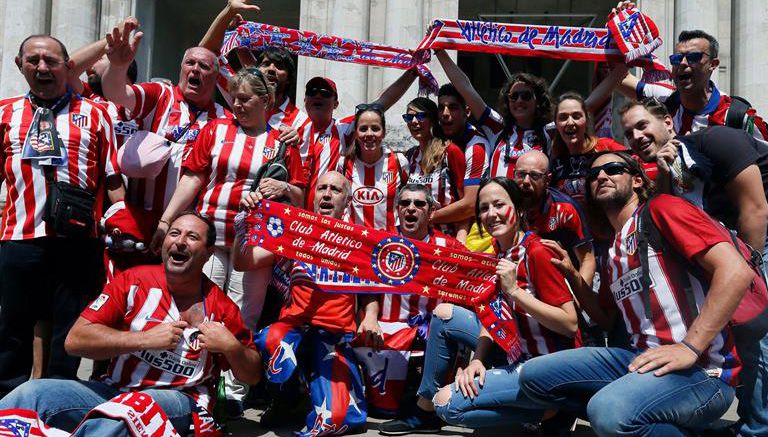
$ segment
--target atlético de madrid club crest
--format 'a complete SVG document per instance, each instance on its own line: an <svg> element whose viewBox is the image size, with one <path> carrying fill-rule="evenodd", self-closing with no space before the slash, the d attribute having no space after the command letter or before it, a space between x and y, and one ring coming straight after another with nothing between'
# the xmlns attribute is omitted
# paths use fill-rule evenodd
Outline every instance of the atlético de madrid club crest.
<svg viewBox="0 0 768 437"><path fill-rule="evenodd" d="M389 285L401 285L407 283L414 278L420 266L420 255L416 246L410 241L405 238L396 236L392 236L383 240L376 245L372 253L372 267L375 273L382 282Z"/></svg>

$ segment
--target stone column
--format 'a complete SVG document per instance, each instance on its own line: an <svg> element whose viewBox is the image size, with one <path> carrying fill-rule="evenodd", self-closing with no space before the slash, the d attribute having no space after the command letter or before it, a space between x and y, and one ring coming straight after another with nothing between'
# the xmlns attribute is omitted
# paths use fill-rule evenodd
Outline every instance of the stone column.
<svg viewBox="0 0 768 437"><path fill-rule="evenodd" d="M101 38L121 21L125 18L134 15L133 9L135 1L131 0L101 0L101 13L98 37Z"/></svg>
<svg viewBox="0 0 768 437"><path fill-rule="evenodd" d="M768 60L765 55L765 37L764 32L768 27L768 11L764 2L759 0L739 0L734 2L733 27L733 44L734 50L733 61L733 94L746 97L764 118L768 112L768 89L765 75L768 70Z"/></svg>
<svg viewBox="0 0 768 437"><path fill-rule="evenodd" d="M51 0L51 35L61 40L70 52L74 51L98 39L101 7L101 0Z"/></svg>
<svg viewBox="0 0 768 437"><path fill-rule="evenodd" d="M674 15L675 25L675 31L671 45L672 49L679 33L684 30L702 30L717 38L720 46L719 56L720 66L717 71L712 75L712 79L722 91L728 92L730 87L730 73L731 53L730 34L731 0L675 0L675 11Z"/></svg>
<svg viewBox="0 0 768 437"><path fill-rule="evenodd" d="M28 36L34 34L49 34L50 0L37 0L11 1L5 0L0 11L3 23L1 36L3 49L2 58L2 65L0 69L0 96L5 97L22 94L26 92L28 88L14 61L20 43Z"/></svg>

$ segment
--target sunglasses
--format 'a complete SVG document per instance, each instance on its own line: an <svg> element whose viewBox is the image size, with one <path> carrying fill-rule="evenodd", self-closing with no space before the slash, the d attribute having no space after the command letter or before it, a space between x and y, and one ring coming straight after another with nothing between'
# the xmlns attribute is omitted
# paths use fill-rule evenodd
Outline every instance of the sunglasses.
<svg viewBox="0 0 768 437"><path fill-rule="evenodd" d="M537 172L529 172L520 170L516 170L512 173L515 180L523 181L527 176L534 182L541 180L545 177L545 173Z"/></svg>
<svg viewBox="0 0 768 437"><path fill-rule="evenodd" d="M590 168L586 178L588 182L595 181L602 170L606 175L611 176L619 175L625 173L632 173L632 171L628 164L621 162L610 162L599 166Z"/></svg>
<svg viewBox="0 0 768 437"><path fill-rule="evenodd" d="M426 112L418 112L414 113L407 113L402 115L403 120L407 123L411 123L414 119L419 122L421 122L428 118L428 116Z"/></svg>
<svg viewBox="0 0 768 437"><path fill-rule="evenodd" d="M417 208L423 208L427 206L427 202L425 200L411 199L401 199L397 204L401 207L408 207L412 204Z"/></svg>
<svg viewBox="0 0 768 437"><path fill-rule="evenodd" d="M333 96L334 96L334 92L330 90L326 89L316 88L313 88L306 90L305 95L309 97L314 97L318 95L318 93L321 97L325 98L329 98Z"/></svg>
<svg viewBox="0 0 768 437"><path fill-rule="evenodd" d="M511 101L516 101L520 100L525 101L531 101L534 97L534 93L530 91L517 91L511 93L507 95L507 98Z"/></svg>
<svg viewBox="0 0 768 437"><path fill-rule="evenodd" d="M690 52L685 54L679 53L670 55L669 57L671 65L680 65L685 58L689 65L699 63L705 55L710 56L706 53L702 52Z"/></svg>
<svg viewBox="0 0 768 437"><path fill-rule="evenodd" d="M383 115L384 108L381 104L377 103L364 103L362 104L358 104L355 108L355 114L358 115L363 112L370 111L376 112Z"/></svg>

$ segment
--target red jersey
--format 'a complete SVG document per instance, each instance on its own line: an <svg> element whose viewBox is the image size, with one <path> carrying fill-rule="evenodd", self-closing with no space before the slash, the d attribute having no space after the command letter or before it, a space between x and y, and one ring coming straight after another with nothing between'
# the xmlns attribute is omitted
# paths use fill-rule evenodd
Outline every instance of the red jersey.
<svg viewBox="0 0 768 437"><path fill-rule="evenodd" d="M684 339L694 319L686 309L685 284L682 276L687 274L699 312L704 304L710 284L701 275L691 271L689 266L696 265L695 257L719 243L733 244L726 229L718 225L705 213L683 199L667 195L660 195L654 201L651 216L663 237L677 254L687 261L687 265L682 265L673 258L671 253L656 253L652 247L648 246L648 266L651 280L650 297L652 320L646 318L642 292L640 257L637 252L638 246L637 224L639 208L617 233L609 248L601 283L600 298L603 305L617 306L623 317L634 347L642 350L659 346L677 343ZM723 381L734 384L741 365L733 343L733 334L727 326L704 351L697 363L712 375L720 377Z"/></svg>
<svg viewBox="0 0 768 437"><path fill-rule="evenodd" d="M567 250L592 242L592 238L588 228L587 219L579 204L572 198L552 188L547 188L546 198L540 210L529 210L527 216L530 229L542 238L554 240L560 243Z"/></svg>
<svg viewBox="0 0 768 437"><path fill-rule="evenodd" d="M0 240L24 240L54 235L42 219L48 190L44 169L33 159L22 159L22 150L34 116L34 110L29 100L24 95L4 100L0 108L0 180L5 180L7 188L7 200L0 223ZM117 174L116 141L111 119L102 105L74 94L55 116L56 129L67 151L67 165L54 167L53 179L58 182L65 182L96 194L97 203L94 209L94 218L97 222L103 209L102 203L105 177Z"/></svg>
<svg viewBox="0 0 768 437"><path fill-rule="evenodd" d="M490 172L490 177L506 177L512 179L515 165L518 158L530 150L539 150L549 155L551 144L551 139L546 129L525 129L518 126L505 126L505 122L501 114L487 106L479 122L481 129L491 143L495 147L491 157Z"/></svg>
<svg viewBox="0 0 768 437"><path fill-rule="evenodd" d="M380 159L372 164L367 164L358 158L351 158L341 161L339 170L351 183L352 200L349 210L349 222L375 229L394 231L397 225L397 218L394 204L397 191L405 182L403 171L407 168L407 162L404 156L398 153L384 151Z"/></svg>
<svg viewBox="0 0 768 437"><path fill-rule="evenodd" d="M550 261L555 255L554 251L541 244L539 236L529 232L519 244L505 253L497 255L497 258L520 259L517 270L517 282L519 287L543 302L554 307L559 307L565 303L573 301L573 297L561 272ZM511 307L515 314L515 318L520 332L523 354L529 357L534 357L574 347L574 340L553 331L543 326L540 322L518 305L511 303ZM513 251L517 252L513 258ZM498 299L505 299L500 295Z"/></svg>
<svg viewBox="0 0 768 437"><path fill-rule="evenodd" d="M674 87L662 84L649 84L641 81L637 83L636 91L638 100L649 97L654 97L672 108L671 112L675 131L679 135L685 135L713 125L725 125L732 98L724 94L715 86L714 82L710 81L711 93L710 100L702 111L695 113L684 108ZM750 108L746 114L754 125L748 132L756 139L764 142L768 141L768 129L765 122L756 112L755 108ZM667 102L671 97L672 101Z"/></svg>
<svg viewBox="0 0 768 437"><path fill-rule="evenodd" d="M311 121L306 113L294 105L294 103L287 96L284 101L280 106L276 106L270 109L267 114L267 123L271 128L276 129L283 125L288 126L295 129L302 137L305 129Z"/></svg>
<svg viewBox="0 0 768 437"><path fill-rule="evenodd" d="M123 391L139 391L147 389L169 389L180 390L191 396L198 405L209 410L216 398L214 385L218 380L220 370L226 370L230 367L223 355L211 353L199 346L197 338L200 331L195 327L187 327L183 333L183 338L174 350L141 350L120 355L112 359L107 372L101 379L105 383ZM160 324L180 320L180 313L167 287L164 267L159 265L134 267L120 274L104 288L103 292L80 315L89 321L123 331L137 332L146 331ZM250 333L244 326L238 309L234 302L222 292L220 288L204 277L204 282L201 287L205 320L222 323L244 346L255 349Z"/></svg>
<svg viewBox="0 0 768 437"><path fill-rule="evenodd" d="M191 146L192 150L188 157L183 161L182 168L205 176L204 190L200 192L197 203L197 210L203 215L212 219L217 231L216 246L231 246L234 242L234 217L238 213L240 202L250 191L254 176L263 163L274 157L279 148L278 131L271 130L256 137L248 136L234 119L218 119L207 123ZM290 177L288 183L302 188L306 185L298 149L292 145L286 148L285 160L287 164Z"/></svg>
<svg viewBox="0 0 768 437"><path fill-rule="evenodd" d="M304 130L304 136L301 148L301 158L304 163L307 183L307 189L305 193L305 201L306 209L313 210L315 191L319 177L323 174L338 168L341 157L345 152L348 145L353 141L354 125L354 115L338 120L334 120L324 129L316 130L316 126L311 122Z"/></svg>
<svg viewBox="0 0 768 437"><path fill-rule="evenodd" d="M357 282L371 282L323 267L294 261L290 269L290 300L282 309L280 315L280 321L296 325L309 325L322 328L335 333L356 332L357 326L355 320L356 294L339 291Z"/></svg>
<svg viewBox="0 0 768 437"><path fill-rule="evenodd" d="M82 82L83 88L82 96L102 105L112 119L113 126L117 140L116 147L118 149L122 146L129 137L141 129L136 120L131 119L125 108L119 106L96 93L90 87L87 82Z"/></svg>
<svg viewBox="0 0 768 437"><path fill-rule="evenodd" d="M181 174L181 166L184 155L190 152L189 142L195 139L206 122L216 118L231 117L230 112L212 101L206 108L194 108L185 100L179 87L156 83L130 85L136 97L135 105L130 112L144 128L166 138L174 143L167 164L155 179L129 179L127 197L131 202L159 215L164 211L174 192Z"/></svg>
<svg viewBox="0 0 768 437"><path fill-rule="evenodd" d="M381 296L380 301L380 307L379 322L408 322L419 315L424 321L427 315L431 313L440 300L414 294L400 294L386 293ZM444 247L467 250L459 241L436 230L432 230L424 241L433 244Z"/></svg>

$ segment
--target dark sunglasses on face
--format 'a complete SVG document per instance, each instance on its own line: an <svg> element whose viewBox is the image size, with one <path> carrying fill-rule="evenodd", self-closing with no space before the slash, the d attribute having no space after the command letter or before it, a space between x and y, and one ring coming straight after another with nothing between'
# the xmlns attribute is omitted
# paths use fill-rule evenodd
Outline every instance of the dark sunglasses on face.
<svg viewBox="0 0 768 437"><path fill-rule="evenodd" d="M325 98L329 98L333 96L335 96L334 95L333 91L326 89L315 88L311 88L305 92L305 95L309 97L313 97L319 94L321 97Z"/></svg>
<svg viewBox="0 0 768 437"><path fill-rule="evenodd" d="M545 175L544 173L536 172L530 172L519 170L514 170L513 175L514 179L521 181L525 180L526 176L530 178L534 182L541 180Z"/></svg>
<svg viewBox="0 0 768 437"><path fill-rule="evenodd" d="M698 63L702 60L703 56L708 55L707 53L701 52L690 52L685 54L681 53L673 54L669 57L671 65L680 65L685 58L690 66L692 64Z"/></svg>
<svg viewBox="0 0 768 437"><path fill-rule="evenodd" d="M415 199L417 200L407 199L402 199L397 203L401 207L408 207L412 204L417 208L423 208L427 206L427 202L425 200L421 200Z"/></svg>
<svg viewBox="0 0 768 437"><path fill-rule="evenodd" d="M609 176L613 176L625 173L632 173L631 168L626 163L622 162L610 162L599 166L590 168L586 179L590 182L596 180L601 171L605 172L605 174Z"/></svg>
<svg viewBox="0 0 768 437"><path fill-rule="evenodd" d="M407 123L411 123L414 119L419 122L421 122L427 119L427 113L425 112L418 112L414 113L407 113L402 115L403 120Z"/></svg>
<svg viewBox="0 0 768 437"><path fill-rule="evenodd" d="M532 100L534 96L533 92L529 91L517 91L511 93L507 96L509 100L514 102L519 100L526 101L526 102Z"/></svg>

